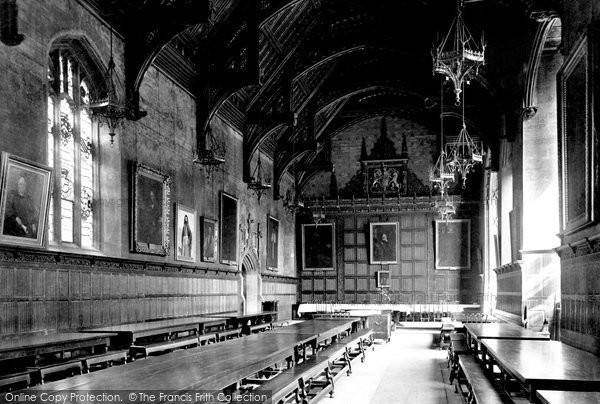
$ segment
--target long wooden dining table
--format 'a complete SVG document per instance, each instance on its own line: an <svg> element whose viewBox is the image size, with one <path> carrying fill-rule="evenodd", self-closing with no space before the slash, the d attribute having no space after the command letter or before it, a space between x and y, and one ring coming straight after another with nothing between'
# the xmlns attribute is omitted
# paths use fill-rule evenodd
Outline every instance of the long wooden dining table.
<svg viewBox="0 0 600 404"><path fill-rule="evenodd" d="M600 357L593 354L570 346L558 341L482 339L481 343L483 355L488 357L490 366L497 365L501 371L501 380L505 382L510 379L515 379L528 395L529 400L533 402L536 396L536 391L540 390L591 391L600 391Z"/></svg>
<svg viewBox="0 0 600 404"><path fill-rule="evenodd" d="M339 335L345 332L349 332L354 328L355 323L362 320L359 318L336 318L334 319L316 319L293 324L288 326L275 329L268 332L271 334L288 334L295 335L306 338L314 335L310 345L315 353L318 344L331 338L334 343ZM302 349L302 358L306 360L306 349ZM297 357L296 362L301 358Z"/></svg>
<svg viewBox="0 0 600 404"><path fill-rule="evenodd" d="M44 391L49 390L55 392L67 390L102 391L165 391L176 392L198 390L221 390L256 372L293 357L295 348L315 338L290 334L260 333L237 339L193 349L183 350L130 363L30 388L27 392Z"/></svg>
<svg viewBox="0 0 600 404"><path fill-rule="evenodd" d="M600 392L572 391L542 390L537 390L537 399L543 404L600 404Z"/></svg>
<svg viewBox="0 0 600 404"><path fill-rule="evenodd" d="M510 323L469 323L464 325L467 332L467 343L476 354L479 350L480 341L484 339L500 339L537 340L550 340L549 335L535 332L520 326Z"/></svg>
<svg viewBox="0 0 600 404"><path fill-rule="evenodd" d="M136 392L158 391L171 392L216 391L225 390L247 377L269 367L287 361L289 365L297 356L297 352L308 344L315 346L320 339L326 337L330 338L352 327L353 319L342 320L311 320L281 328L274 331L254 334L237 339L157 356L135 362L33 387L27 390L28 395L46 391L58 392L63 391L131 391Z"/></svg>
<svg viewBox="0 0 600 404"><path fill-rule="evenodd" d="M220 329L225 327L226 320L211 317L197 316L185 317L153 321L130 323L98 327L90 329L81 330L80 333L106 333L119 335L123 342L129 345L138 343L141 338L162 336L166 339L173 337L177 333L189 332L193 334L204 334L206 327L217 327Z"/></svg>

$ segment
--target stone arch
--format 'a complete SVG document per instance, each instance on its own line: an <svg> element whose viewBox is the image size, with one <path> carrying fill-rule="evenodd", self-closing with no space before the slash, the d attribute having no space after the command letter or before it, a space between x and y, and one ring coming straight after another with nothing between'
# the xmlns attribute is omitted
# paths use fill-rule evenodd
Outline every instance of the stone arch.
<svg viewBox="0 0 600 404"><path fill-rule="evenodd" d="M253 249L251 249L245 253L241 261L240 269L241 285L240 289L241 293L241 304L243 314L252 314L260 312L262 309L262 279L260 275L258 253Z"/></svg>

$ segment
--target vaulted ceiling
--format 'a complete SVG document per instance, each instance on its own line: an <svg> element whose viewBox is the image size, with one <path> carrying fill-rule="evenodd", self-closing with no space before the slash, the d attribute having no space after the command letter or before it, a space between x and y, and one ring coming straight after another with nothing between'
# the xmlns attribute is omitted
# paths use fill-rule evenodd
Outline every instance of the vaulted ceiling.
<svg viewBox="0 0 600 404"><path fill-rule="evenodd" d="M431 49L447 31L456 13L456 2L447 0L166 0L79 0L113 25L125 41L126 84L132 120L142 117L137 96L139 85L148 66L155 64L196 97L197 106L198 147L204 147L205 131L216 113L244 135L244 175L248 179L251 159L259 149L274 157L274 195L278 195L279 180L294 161L300 162L305 174L327 168L327 145L330 139L351 125L376 115L400 116L438 127L440 111L440 78L432 75ZM540 25L555 15L560 5L547 0L464 0L464 14L467 25L476 37L484 31L487 44L486 65L469 88L465 105L467 117L474 127L473 131L496 151L499 137L505 135L512 119L518 121L525 91L523 69L528 63ZM452 90L445 87L444 116L453 122L460 114L451 99Z"/></svg>

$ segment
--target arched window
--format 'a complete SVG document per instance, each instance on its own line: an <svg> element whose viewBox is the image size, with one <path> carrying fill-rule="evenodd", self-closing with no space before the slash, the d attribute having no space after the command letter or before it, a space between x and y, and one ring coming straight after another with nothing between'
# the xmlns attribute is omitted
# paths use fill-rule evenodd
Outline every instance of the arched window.
<svg viewBox="0 0 600 404"><path fill-rule="evenodd" d="M48 72L50 87L48 98L48 163L55 169L54 188L52 194L49 218L49 238L51 242L89 248L96 246L96 229L97 213L93 203L97 194L96 155L98 125L94 123L89 109L94 73L90 74L89 64L84 52L71 41L66 44L60 43L51 51Z"/></svg>

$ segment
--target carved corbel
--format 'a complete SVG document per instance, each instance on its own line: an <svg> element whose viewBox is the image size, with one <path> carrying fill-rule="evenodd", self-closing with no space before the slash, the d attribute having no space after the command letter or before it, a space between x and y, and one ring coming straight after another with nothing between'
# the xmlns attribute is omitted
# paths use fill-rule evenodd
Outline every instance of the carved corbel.
<svg viewBox="0 0 600 404"><path fill-rule="evenodd" d="M520 112L521 118L522 116L523 121L526 121L533 118L536 114L538 109L536 106L526 106L528 107L523 107Z"/></svg>

